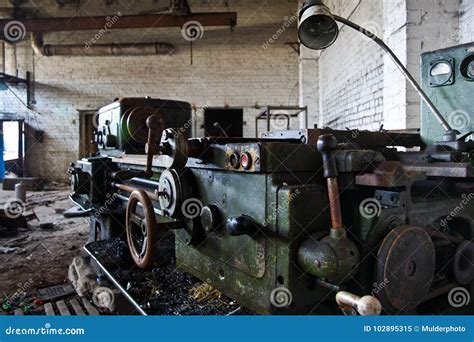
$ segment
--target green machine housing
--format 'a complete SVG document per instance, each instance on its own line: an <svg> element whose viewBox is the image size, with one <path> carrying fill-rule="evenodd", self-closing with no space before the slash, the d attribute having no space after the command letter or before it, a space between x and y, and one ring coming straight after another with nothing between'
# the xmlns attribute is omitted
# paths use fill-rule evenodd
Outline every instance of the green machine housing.
<svg viewBox="0 0 474 342"><path fill-rule="evenodd" d="M474 93L474 43L471 43L462 45L425 53L421 55L421 86L431 100L444 116L452 128L457 130L461 133L466 133L470 131L474 131L474 114L472 105ZM421 135L426 144L431 144L441 141L444 131L425 103L421 103Z"/></svg>
<svg viewBox="0 0 474 342"><path fill-rule="evenodd" d="M114 102L99 109L95 124L99 127L94 133L94 139L97 144L102 155L119 155L124 152L128 154L144 154L144 148L146 141L147 134L146 119L149 114L158 111L163 115L165 127L183 127L183 133L188 137L190 136L191 118L191 107L190 103L174 100L156 99L148 97L138 98L133 98L129 97L117 99ZM137 134L133 135L132 127Z"/></svg>

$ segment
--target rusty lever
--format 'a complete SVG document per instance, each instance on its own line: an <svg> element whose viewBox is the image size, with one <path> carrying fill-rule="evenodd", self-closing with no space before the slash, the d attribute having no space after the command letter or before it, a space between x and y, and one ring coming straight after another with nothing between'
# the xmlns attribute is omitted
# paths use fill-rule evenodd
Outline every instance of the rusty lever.
<svg viewBox="0 0 474 342"><path fill-rule="evenodd" d="M339 197L338 180L337 181L338 173L335 155L335 151L337 147L337 140L332 134L328 134L326 135L321 135L318 140L317 145L317 149L322 155L324 172L324 176L327 180L327 186L329 202L331 217L332 229L343 234L337 234L345 236L345 230L343 226L341 210Z"/></svg>

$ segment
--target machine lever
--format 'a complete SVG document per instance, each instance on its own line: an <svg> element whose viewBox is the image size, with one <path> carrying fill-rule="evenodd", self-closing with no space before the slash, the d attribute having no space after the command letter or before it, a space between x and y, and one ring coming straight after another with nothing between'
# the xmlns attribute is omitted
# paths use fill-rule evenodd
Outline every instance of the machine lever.
<svg viewBox="0 0 474 342"><path fill-rule="evenodd" d="M161 117L157 114L153 114L147 118L146 123L149 129L147 142L145 146L145 150L147 158L145 174L147 178L152 176L153 172L152 171L152 164L154 155L159 154L160 148L156 142L157 138L157 130L164 125Z"/></svg>
<svg viewBox="0 0 474 342"><path fill-rule="evenodd" d="M332 229L342 234L336 234L339 236L345 236L345 230L343 226L341 210L339 197L338 180L337 181L338 173L335 155L335 151L337 147L337 139L331 134L326 135L321 135L318 140L317 145L317 149L322 155L324 172L324 176L327 180L327 185L331 217Z"/></svg>

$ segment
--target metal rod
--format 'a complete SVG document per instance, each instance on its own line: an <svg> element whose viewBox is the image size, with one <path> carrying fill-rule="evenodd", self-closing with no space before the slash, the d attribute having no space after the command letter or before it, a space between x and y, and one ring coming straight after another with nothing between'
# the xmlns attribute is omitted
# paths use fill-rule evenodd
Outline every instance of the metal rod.
<svg viewBox="0 0 474 342"><path fill-rule="evenodd" d="M334 19L342 23L363 34L372 40L376 43L388 54L405 77L422 98L435 116L438 121L442 126L446 132L453 131L449 124L440 112L435 106L420 86L394 53L382 40L372 33L349 20L338 16L334 14Z"/></svg>
<svg viewBox="0 0 474 342"><path fill-rule="evenodd" d="M341 210L339 197L339 193L337 177L331 177L327 179L328 195L330 207L331 216L332 228L340 230L344 230L343 226Z"/></svg>

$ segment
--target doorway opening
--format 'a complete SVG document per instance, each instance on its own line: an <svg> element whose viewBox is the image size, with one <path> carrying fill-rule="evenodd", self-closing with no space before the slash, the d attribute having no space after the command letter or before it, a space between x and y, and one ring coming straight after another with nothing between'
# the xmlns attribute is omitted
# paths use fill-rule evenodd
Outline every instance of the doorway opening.
<svg viewBox="0 0 474 342"><path fill-rule="evenodd" d="M206 108L204 112L204 126L205 136L220 137L243 137L243 127L244 123L243 118L243 109L213 108Z"/></svg>

